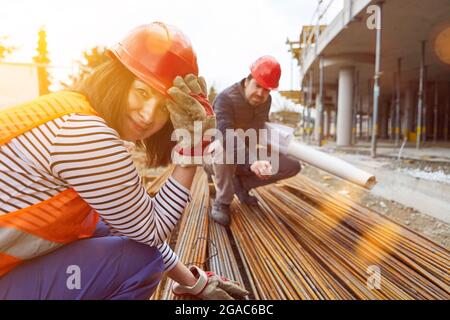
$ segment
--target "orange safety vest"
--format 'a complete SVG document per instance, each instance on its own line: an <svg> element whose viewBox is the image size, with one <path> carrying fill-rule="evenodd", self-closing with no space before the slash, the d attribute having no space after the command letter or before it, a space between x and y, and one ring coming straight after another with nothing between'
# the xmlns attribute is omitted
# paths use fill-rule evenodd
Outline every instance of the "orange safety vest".
<svg viewBox="0 0 450 320"><path fill-rule="evenodd" d="M97 213L72 189L68 189L47 200L20 210L0 215L0 277L13 269L24 261L49 253L64 245L80 239L92 237L99 219ZM0 147L22 134L42 124L67 114L76 113L88 115L97 115L96 111L92 108L85 96L74 92L63 91L37 98L31 102L0 110Z"/></svg>

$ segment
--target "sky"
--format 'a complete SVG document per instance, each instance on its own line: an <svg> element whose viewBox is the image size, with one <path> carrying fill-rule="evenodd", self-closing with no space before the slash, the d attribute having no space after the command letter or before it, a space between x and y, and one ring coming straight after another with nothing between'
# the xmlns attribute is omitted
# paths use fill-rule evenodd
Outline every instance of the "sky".
<svg viewBox="0 0 450 320"><path fill-rule="evenodd" d="M37 34L40 27L45 27L47 34L48 48L53 69L52 74L56 80L64 80L74 71L75 61L82 59L82 52L98 45L110 46L119 41L136 26L154 21L161 21L180 27L190 38L198 57L200 73L205 76L209 85L213 85L220 91L249 74L249 65L260 56L268 54L274 56L280 61L283 72L279 90L287 90L299 88L297 66L292 61L285 39L297 40L302 26L311 23L319 0L163 0L159 1L149 0L1 0L0 13L0 37L8 36L7 44L15 45L19 49L5 60L13 62L30 62L37 46ZM323 3L333 2L324 21L329 22L342 8L342 0L327 0Z"/></svg>

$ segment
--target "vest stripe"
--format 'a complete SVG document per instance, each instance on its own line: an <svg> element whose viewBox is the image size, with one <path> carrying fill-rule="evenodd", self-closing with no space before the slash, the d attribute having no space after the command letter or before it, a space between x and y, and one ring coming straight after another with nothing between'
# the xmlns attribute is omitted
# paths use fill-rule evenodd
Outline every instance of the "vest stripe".
<svg viewBox="0 0 450 320"><path fill-rule="evenodd" d="M64 245L65 244L52 242L17 229L11 228L0 227L0 252L21 260L27 260L37 256L40 256L52 251Z"/></svg>
<svg viewBox="0 0 450 320"><path fill-rule="evenodd" d="M83 95L73 92L61 92L57 95L67 96L66 103L62 103L59 99L55 98L56 94L52 94L40 97L34 101L4 109L0 114L0 145L7 143L12 139L44 123L67 114L76 113L97 114L89 104L87 100ZM79 103L68 103L72 100L75 100ZM52 110L51 114L48 110Z"/></svg>
<svg viewBox="0 0 450 320"><path fill-rule="evenodd" d="M22 260L19 259L12 256L7 255L0 252L0 277L13 269L17 266L22 263Z"/></svg>

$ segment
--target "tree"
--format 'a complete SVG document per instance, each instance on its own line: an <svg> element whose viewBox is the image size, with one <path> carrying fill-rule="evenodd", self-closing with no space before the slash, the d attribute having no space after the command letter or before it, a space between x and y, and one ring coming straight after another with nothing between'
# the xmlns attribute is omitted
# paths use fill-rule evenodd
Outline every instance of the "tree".
<svg viewBox="0 0 450 320"><path fill-rule="evenodd" d="M47 42L47 37L45 29L41 28L38 33L38 37L37 56L33 57L33 61L38 65L38 73L39 89L40 95L49 94L49 86L51 85L51 81L49 79L49 74L47 69L50 62L48 55Z"/></svg>
<svg viewBox="0 0 450 320"><path fill-rule="evenodd" d="M7 40L7 37L5 36L1 36L0 39L0 61L4 59L7 55L12 53L16 48L12 46L4 44L5 40Z"/></svg>
<svg viewBox="0 0 450 320"><path fill-rule="evenodd" d="M82 61L77 61L78 67L79 70L77 74L70 76L71 84L63 83L61 84L65 87L69 87L83 79L84 77L90 73L98 66L105 62L109 59L106 53L106 48L101 46L97 46L93 48L82 53L83 57Z"/></svg>

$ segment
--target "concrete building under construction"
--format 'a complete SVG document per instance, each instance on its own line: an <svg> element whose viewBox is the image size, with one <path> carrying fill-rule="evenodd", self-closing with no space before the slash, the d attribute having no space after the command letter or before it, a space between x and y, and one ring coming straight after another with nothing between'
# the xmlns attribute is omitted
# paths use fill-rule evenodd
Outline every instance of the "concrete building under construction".
<svg viewBox="0 0 450 320"><path fill-rule="evenodd" d="M308 121L303 121L302 129L305 135L312 135L317 143L322 143L323 139L333 137L338 147L351 145L358 141L370 141L372 157L376 155L377 140L382 138L398 145L403 141L409 141L419 149L426 141L449 142L450 84L450 0L421 1L417 0L402 1L344 0L343 8L330 24L324 26L321 20L331 1L319 1L318 15L314 25L304 27L297 41L289 42L293 58L298 60L302 97L305 107L304 118L308 118L311 107L316 109L315 123L308 127Z"/></svg>

